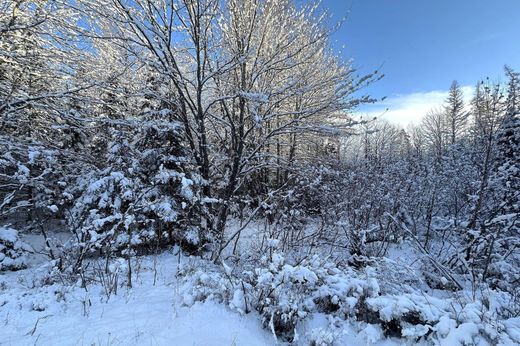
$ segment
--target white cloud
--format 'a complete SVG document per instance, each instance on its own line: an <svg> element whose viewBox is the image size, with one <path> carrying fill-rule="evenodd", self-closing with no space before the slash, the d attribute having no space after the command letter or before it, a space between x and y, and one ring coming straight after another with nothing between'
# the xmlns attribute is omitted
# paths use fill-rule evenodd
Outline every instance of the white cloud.
<svg viewBox="0 0 520 346"><path fill-rule="evenodd" d="M401 125L404 127L411 123L417 124L428 111L434 108L442 106L448 95L448 90L442 91L438 90L436 91L420 92L402 95L396 95L388 98L383 101L378 103L370 108L367 112L360 112L369 118L377 117L378 118L383 118L393 123ZM464 94L464 101L468 104L471 99L474 88L470 86L463 86L462 90Z"/></svg>

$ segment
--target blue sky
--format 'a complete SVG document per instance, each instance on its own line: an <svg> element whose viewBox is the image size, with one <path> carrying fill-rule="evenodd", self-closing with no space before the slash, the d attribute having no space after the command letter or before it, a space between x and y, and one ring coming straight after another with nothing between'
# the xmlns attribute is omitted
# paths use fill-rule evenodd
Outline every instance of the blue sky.
<svg viewBox="0 0 520 346"><path fill-rule="evenodd" d="M322 6L329 9L335 21L347 16L346 21L332 39L335 46L347 58L353 58L355 66L363 73L382 67L385 78L365 91L376 97L388 96L388 100L380 105L362 109L373 114L381 113L386 107L391 109L385 116L403 124L419 119L422 112L443 98L446 91L454 78L467 89L469 99L472 86L480 79L486 77L496 80L502 78L503 65L507 64L520 71L520 0L322 0ZM406 116L400 115L396 111L402 107L407 108Z"/></svg>

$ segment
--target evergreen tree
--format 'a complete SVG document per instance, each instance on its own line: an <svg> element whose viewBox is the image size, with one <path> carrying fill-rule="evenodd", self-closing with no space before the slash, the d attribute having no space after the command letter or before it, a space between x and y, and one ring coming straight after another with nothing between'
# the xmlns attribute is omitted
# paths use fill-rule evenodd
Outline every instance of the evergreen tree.
<svg viewBox="0 0 520 346"><path fill-rule="evenodd" d="M460 137L465 129L469 113L464 110L463 92L457 81L453 81L450 87L448 96L446 100L445 111L446 130L449 143L453 145Z"/></svg>
<svg viewBox="0 0 520 346"><path fill-rule="evenodd" d="M507 113L497 134L497 156L492 179L494 187L496 191L498 205L494 221L502 226L503 231L518 240L518 236L520 236L520 104L518 101L520 96L520 92L519 74L506 67L506 74L509 78L506 106Z"/></svg>

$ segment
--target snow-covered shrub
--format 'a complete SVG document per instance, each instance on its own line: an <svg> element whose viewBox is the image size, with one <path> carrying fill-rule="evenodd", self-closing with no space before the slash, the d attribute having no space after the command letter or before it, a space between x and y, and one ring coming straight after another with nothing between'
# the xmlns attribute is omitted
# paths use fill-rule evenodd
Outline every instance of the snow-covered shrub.
<svg viewBox="0 0 520 346"><path fill-rule="evenodd" d="M316 215L328 216L334 214L335 207L340 200L341 185L342 181L340 177L340 173L338 169L323 165L314 166L307 163L305 166L298 167L298 169L288 177L287 189L276 195L269 210L273 214L272 218L288 222L303 216Z"/></svg>
<svg viewBox="0 0 520 346"><path fill-rule="evenodd" d="M520 342L520 329L514 317L505 316L504 306L508 303L508 294L492 291L488 293L489 302L482 302L463 296L437 298L420 291L410 285L406 293L396 291L383 280L385 264L381 268L367 267L360 271L338 265L314 255L297 263L281 252L274 251L269 255L264 256L259 263L246 265L246 270L232 269L225 265L223 270L214 265L201 266L199 262L193 263L179 272L183 279L182 298L185 304L191 306L195 301L214 300L228 305L231 309L244 313L254 309L259 313L265 328L273 333L276 338L291 342L305 338L315 345L329 345L340 339L341 321L351 323L372 342L385 338L396 338L408 343L443 344L474 344L486 339L489 344L508 344ZM309 331L304 335L299 335L300 327L317 314L336 321L328 327Z"/></svg>
<svg viewBox="0 0 520 346"><path fill-rule="evenodd" d="M329 346L334 345L335 341L339 336L337 331L330 328L315 328L310 331L307 336L311 346Z"/></svg>
<svg viewBox="0 0 520 346"><path fill-rule="evenodd" d="M326 165L306 164L299 165L288 176L288 180L283 189L275 194L271 194L269 200L263 206L262 211L272 225L272 232L267 236L281 240L281 246L284 250L302 246L315 247L319 244L324 243L344 246L348 241L342 219L344 211L343 179L338 168L332 164Z"/></svg>
<svg viewBox="0 0 520 346"><path fill-rule="evenodd" d="M4 227L0 227L0 271L25 269L27 266L25 253L34 251L29 245L19 239L18 233L15 229Z"/></svg>
<svg viewBox="0 0 520 346"><path fill-rule="evenodd" d="M416 291L416 292L397 295L384 295L366 298L363 302L363 306L370 313L364 316L358 316L359 320L380 326L384 336L400 338L414 343L421 342L428 344L492 344L514 344L520 342L519 334L520 328L516 323L514 318L503 319L497 316L497 304L489 305L489 300L482 296L482 300L475 300L462 296L439 298ZM489 292L492 300L494 299L496 292Z"/></svg>
<svg viewBox="0 0 520 346"><path fill-rule="evenodd" d="M256 268L253 274L251 283L256 291L256 308L262 316L264 326L268 327L274 335L281 337L290 341L294 339L294 332L297 322L306 317L314 305L311 292L317 288L319 277L304 264L297 266L292 266L286 263L282 254L276 252L269 258L263 258L262 267Z"/></svg>
<svg viewBox="0 0 520 346"><path fill-rule="evenodd" d="M516 286L517 287L512 287L506 291L497 290L491 291L494 293L487 298L487 302L491 309L496 311L499 318L502 319L520 318L520 287Z"/></svg>
<svg viewBox="0 0 520 346"><path fill-rule="evenodd" d="M238 286L238 281L232 279L217 269L214 265L208 264L202 265L203 261L197 261L180 266L176 276L183 279L182 296L182 305L191 306L196 302L202 302L208 300L212 300L221 303L229 304L233 296L234 286Z"/></svg>
<svg viewBox="0 0 520 346"><path fill-rule="evenodd" d="M411 293L418 287L424 286L423 280L417 274L416 268L407 265L401 261L392 260L386 257L382 257L380 258L370 258L370 261L367 263L368 267L364 268L364 273L370 273L370 277L377 278L381 294L390 295L394 294ZM413 246L408 242L404 242L402 246L411 252L414 251L410 248ZM406 255L412 257L412 253Z"/></svg>
<svg viewBox="0 0 520 346"><path fill-rule="evenodd" d="M233 273L229 267L225 266L224 273L218 272L216 267L197 268L180 271L185 283L183 297L185 304L190 305L195 301L203 301L207 299L214 299L229 305L229 307L242 313L255 309L261 316L263 325L272 332L275 337L290 341L294 339L297 325L316 311L338 316L356 318L358 301L365 297L377 296L379 289L376 281L356 278L353 271L348 268L340 269L335 265L316 256L304 260L297 264L287 260L282 252L274 251L270 255L266 256L251 270L245 270L241 273Z"/></svg>

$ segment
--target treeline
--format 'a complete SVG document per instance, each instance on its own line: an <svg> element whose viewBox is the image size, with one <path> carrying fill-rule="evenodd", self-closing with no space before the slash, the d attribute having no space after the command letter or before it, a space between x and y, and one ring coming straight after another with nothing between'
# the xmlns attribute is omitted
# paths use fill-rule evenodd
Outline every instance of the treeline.
<svg viewBox="0 0 520 346"><path fill-rule="evenodd" d="M520 278L518 270L520 238L520 202L520 74L505 66L506 83L492 83L487 79L478 82L470 102L465 105L462 88L454 81L444 103L426 114L418 125L411 125L405 129L381 120L363 125L363 134L349 139L344 143L345 170L354 176L346 186L357 186L350 192L349 203L344 210L351 225L367 231L363 244L369 248L368 254L381 254L381 241L389 237L412 238L422 251L435 258L435 264L427 262L423 271L434 287L445 287L439 280L444 269L460 274L469 274L475 289L483 282L505 289L518 286ZM452 281L449 285L455 288L461 284Z"/></svg>

